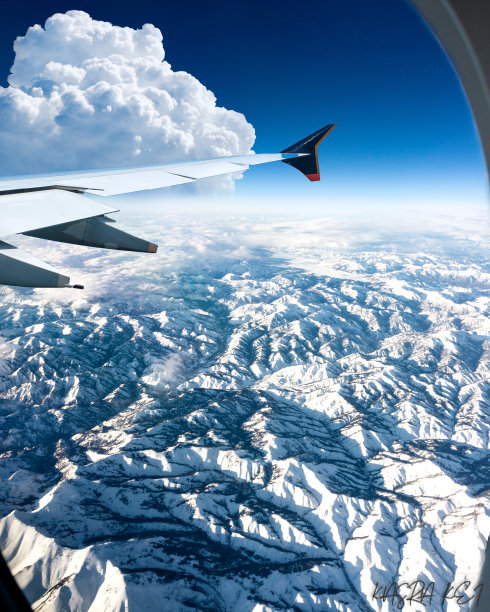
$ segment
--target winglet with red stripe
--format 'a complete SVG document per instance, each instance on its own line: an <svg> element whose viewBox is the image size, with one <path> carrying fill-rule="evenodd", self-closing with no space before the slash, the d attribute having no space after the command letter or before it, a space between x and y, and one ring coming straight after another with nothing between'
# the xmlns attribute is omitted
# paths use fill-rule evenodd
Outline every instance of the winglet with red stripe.
<svg viewBox="0 0 490 612"><path fill-rule="evenodd" d="M281 160L296 168L306 176L311 181L319 181L320 177L317 152L317 147L334 128L336 124L329 124L284 150L280 153L287 154L295 153L300 155L296 157Z"/></svg>

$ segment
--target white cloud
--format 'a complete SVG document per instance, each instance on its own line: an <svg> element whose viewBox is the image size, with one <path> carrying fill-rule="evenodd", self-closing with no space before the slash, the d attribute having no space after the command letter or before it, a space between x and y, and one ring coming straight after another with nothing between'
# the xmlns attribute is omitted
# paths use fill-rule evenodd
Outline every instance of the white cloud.
<svg viewBox="0 0 490 612"><path fill-rule="evenodd" d="M215 95L189 73L173 70L165 57L160 30L148 23L138 30L95 20L82 11L70 11L49 17L43 29L39 24L29 28L25 36L17 38L14 45L15 59L7 88L0 88L0 166L4 175L70 169L152 163L248 153L255 139L254 130L242 114L216 106Z"/></svg>
<svg viewBox="0 0 490 612"><path fill-rule="evenodd" d="M164 359L154 357L149 359L150 363L141 379L145 383L150 386L169 388L184 379L185 373L185 363L183 358L180 354L176 353Z"/></svg>

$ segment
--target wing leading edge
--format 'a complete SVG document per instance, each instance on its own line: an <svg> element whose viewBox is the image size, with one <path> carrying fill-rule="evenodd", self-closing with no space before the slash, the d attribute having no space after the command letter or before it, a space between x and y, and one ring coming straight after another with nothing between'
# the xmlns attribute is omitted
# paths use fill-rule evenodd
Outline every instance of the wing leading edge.
<svg viewBox="0 0 490 612"><path fill-rule="evenodd" d="M0 179L0 238L15 234L24 234L49 240L104 248L128 250L140 252L156 252L157 245L131 235L115 227L107 215L118 210L83 195L86 194L107 196L172 186L196 181L205 178L247 170L249 166L276 161L282 161L298 169L310 180L319 180L317 147L333 128L334 124L329 124L279 153L275 154L256 154L177 163L35 176L23 176ZM0 242L0 284L33 287L70 287L69 278L58 272L50 266L4 242Z"/></svg>

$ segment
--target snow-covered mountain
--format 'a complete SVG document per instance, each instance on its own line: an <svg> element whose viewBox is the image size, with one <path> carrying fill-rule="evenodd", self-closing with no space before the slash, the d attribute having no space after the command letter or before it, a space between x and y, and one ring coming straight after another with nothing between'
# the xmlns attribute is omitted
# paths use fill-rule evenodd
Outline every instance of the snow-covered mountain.
<svg viewBox="0 0 490 612"><path fill-rule="evenodd" d="M161 247L157 257L57 246L48 251L32 238L28 247L86 284L85 293L0 289L1 498L0 547L35 610L390 610L400 608L404 597L407 610L464 610L454 591L466 579L458 594L474 595L490 527L489 474L489 244L478 220L453 221L449 215L421 228L349 218L299 220L236 217L228 219L167 217L145 230Z"/></svg>

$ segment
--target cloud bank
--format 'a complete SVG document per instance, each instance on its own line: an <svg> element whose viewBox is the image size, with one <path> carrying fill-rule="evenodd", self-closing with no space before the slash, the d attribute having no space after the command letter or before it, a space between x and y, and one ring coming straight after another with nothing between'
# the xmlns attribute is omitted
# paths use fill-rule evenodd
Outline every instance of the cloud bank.
<svg viewBox="0 0 490 612"><path fill-rule="evenodd" d="M0 89L0 175L87 168L123 166L248 153L255 139L254 130L242 114L217 106L215 95L189 73L173 70L166 60L161 31L149 23L137 30L92 19L86 12L72 10L64 14L55 14L47 20L44 29L39 24L29 28L25 36L17 38L14 45L15 55L8 86Z"/></svg>

